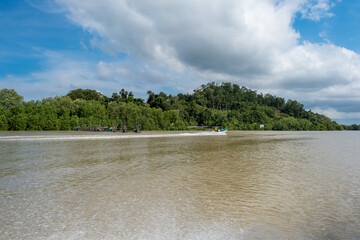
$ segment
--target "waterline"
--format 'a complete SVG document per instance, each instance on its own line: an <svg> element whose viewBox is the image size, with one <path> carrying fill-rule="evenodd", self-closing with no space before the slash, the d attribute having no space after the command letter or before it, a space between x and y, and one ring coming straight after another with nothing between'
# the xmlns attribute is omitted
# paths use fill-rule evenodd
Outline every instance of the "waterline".
<svg viewBox="0 0 360 240"><path fill-rule="evenodd" d="M80 135L70 134L72 135L57 135L35 136L0 136L0 141L60 141L83 140L102 140L121 139L144 138L153 138L176 137L183 137L206 136L226 136L226 133L218 132L202 132L192 133L187 132L183 133L176 133L154 134L126 134L118 135L120 134L113 135L113 133L109 133L109 135L102 134Z"/></svg>

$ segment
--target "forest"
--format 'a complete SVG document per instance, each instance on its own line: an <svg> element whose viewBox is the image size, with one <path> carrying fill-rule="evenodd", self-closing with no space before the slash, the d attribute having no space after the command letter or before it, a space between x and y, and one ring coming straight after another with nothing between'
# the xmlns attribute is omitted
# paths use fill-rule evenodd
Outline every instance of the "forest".
<svg viewBox="0 0 360 240"><path fill-rule="evenodd" d="M217 84L213 82L205 84L188 94L168 95L164 92L156 93L148 91L148 99L135 98L132 92L123 90L113 93L110 98L95 90L87 89L78 89L72 90L65 96L59 96L36 100L26 101L13 89L0 89L0 130L22 131L27 130L63 130L108 128L121 129L124 123L130 129L135 128L137 122L142 130L187 130L191 126L221 126L230 130L345 130L359 130L359 125L344 126L337 123L326 116L304 109L304 105L294 100L288 100L268 94L263 94L253 90L230 83Z"/></svg>

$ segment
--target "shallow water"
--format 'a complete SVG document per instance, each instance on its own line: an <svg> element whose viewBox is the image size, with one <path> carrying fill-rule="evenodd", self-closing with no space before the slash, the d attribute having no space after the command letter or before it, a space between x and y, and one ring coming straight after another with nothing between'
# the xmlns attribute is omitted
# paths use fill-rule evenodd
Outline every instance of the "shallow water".
<svg viewBox="0 0 360 240"><path fill-rule="evenodd" d="M0 239L360 239L360 132L231 132L227 134L160 132L154 132L137 134L66 132L0 132Z"/></svg>

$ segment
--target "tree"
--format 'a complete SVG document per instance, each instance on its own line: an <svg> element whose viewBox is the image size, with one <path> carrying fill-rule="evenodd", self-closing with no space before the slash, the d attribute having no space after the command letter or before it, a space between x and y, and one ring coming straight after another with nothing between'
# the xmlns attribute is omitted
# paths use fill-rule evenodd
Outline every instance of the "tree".
<svg viewBox="0 0 360 240"><path fill-rule="evenodd" d="M0 90L0 108L1 108L5 111L13 111L13 110L21 105L23 101L23 97L18 94L14 89L7 89L5 88Z"/></svg>
<svg viewBox="0 0 360 240"><path fill-rule="evenodd" d="M129 92L128 99L127 98L128 102L133 102L134 100L134 96L132 92Z"/></svg>
<svg viewBox="0 0 360 240"><path fill-rule="evenodd" d="M3 131L8 130L8 126L9 128L6 116L0 111L0 130Z"/></svg>
<svg viewBox="0 0 360 240"><path fill-rule="evenodd" d="M268 94L259 93L243 86L241 87L235 84L227 83L217 84L212 82L195 89L193 93L171 95L161 92L157 94L149 90L147 102L140 98L135 98L133 93L123 89L118 93L113 93L110 99L95 90L87 89L78 89L72 90L65 96L61 97L47 98L40 101L33 101L25 102L22 97L13 89L0 89L0 130L67 130L72 129L76 126L89 128L119 126L124 122L131 128L135 127L138 122L143 130L172 129L184 129L190 125L214 126L219 125L233 129L247 129L252 130L259 129L261 124L265 124L265 130L326 130L359 129L359 125L347 126L342 126L323 115L304 110L304 106L296 101L290 99L285 103L285 99Z"/></svg>
<svg viewBox="0 0 360 240"><path fill-rule="evenodd" d="M128 92L123 89L119 92L121 99L121 100L125 102L126 101L128 96Z"/></svg>
<svg viewBox="0 0 360 240"><path fill-rule="evenodd" d="M87 89L83 89L79 88L79 89L72 90L65 96L69 96L72 100L80 99L87 100L92 100L99 101L105 98L105 96L99 92L95 90Z"/></svg>
<svg viewBox="0 0 360 240"><path fill-rule="evenodd" d="M26 114L22 113L20 114L14 115L14 116L10 118L10 130L26 130L26 126L27 118Z"/></svg>
<svg viewBox="0 0 360 240"><path fill-rule="evenodd" d="M304 105L299 103L295 100L292 100L290 99L286 102L285 107L285 112L291 116L298 118L300 118L305 114L303 114L305 111L303 107L304 107Z"/></svg>

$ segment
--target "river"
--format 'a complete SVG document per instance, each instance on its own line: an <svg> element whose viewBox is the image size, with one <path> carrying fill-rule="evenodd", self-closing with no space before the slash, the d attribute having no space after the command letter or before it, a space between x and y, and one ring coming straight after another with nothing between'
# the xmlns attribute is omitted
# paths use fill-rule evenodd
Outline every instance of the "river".
<svg viewBox="0 0 360 240"><path fill-rule="evenodd" d="M138 134L71 132L0 132L0 239L360 239L360 132L344 131L340 132L301 132L231 131L225 135L203 132L180 133L176 132L145 132Z"/></svg>

